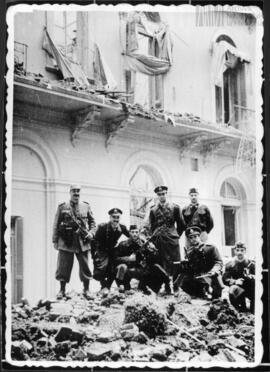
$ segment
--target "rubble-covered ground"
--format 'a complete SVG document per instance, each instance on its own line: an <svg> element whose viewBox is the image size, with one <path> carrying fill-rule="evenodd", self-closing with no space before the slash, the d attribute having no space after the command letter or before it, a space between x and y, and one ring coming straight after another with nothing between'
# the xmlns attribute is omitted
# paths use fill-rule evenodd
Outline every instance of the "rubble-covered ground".
<svg viewBox="0 0 270 372"><path fill-rule="evenodd" d="M86 300L81 294L71 293L69 300L42 300L34 307L30 307L25 301L12 307L12 360L83 361L138 361L209 362L238 362L254 360L254 315L247 313L239 314L229 305L225 302L216 301L212 303L201 299L193 299L183 292L179 293L178 297L170 296L158 296L154 294L147 296L133 290L120 294L117 289L110 291L108 296L104 297L99 293L93 295L92 300Z"/></svg>

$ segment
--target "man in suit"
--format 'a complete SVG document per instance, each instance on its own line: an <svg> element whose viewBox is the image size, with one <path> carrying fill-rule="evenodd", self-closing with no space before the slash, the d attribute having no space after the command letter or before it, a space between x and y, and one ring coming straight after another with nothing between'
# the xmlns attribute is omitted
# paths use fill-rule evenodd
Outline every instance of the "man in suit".
<svg viewBox="0 0 270 372"><path fill-rule="evenodd" d="M113 208L107 212L110 217L110 221L106 223L99 224L95 235L94 242L92 249L92 254L94 266L94 271L93 278L101 282L101 288L104 292L108 292L115 278L114 265L115 267L114 258L114 249L119 239L123 235L129 238L129 232L126 226L120 223L120 218L123 212L118 208Z"/></svg>
<svg viewBox="0 0 270 372"><path fill-rule="evenodd" d="M251 260L246 257L246 247L244 243L238 241L234 248L235 253L235 257L230 261L226 264L223 279L225 285L229 286L229 298L232 305L236 308L241 311L246 311L247 309L246 299L249 299L250 303L250 311L254 313L255 291L255 262Z"/></svg>
<svg viewBox="0 0 270 372"><path fill-rule="evenodd" d="M168 186L157 186L154 190L158 197L158 203L151 208L149 216L149 224L152 237L152 241L159 252L161 259L161 265L169 275L173 277L173 281L177 275L176 268L180 261L180 254L179 239L185 228L185 224L180 207L176 204L167 202L167 196ZM171 289L169 283L166 283L165 288L165 292L169 294L171 293ZM173 289L177 291L178 287Z"/></svg>
<svg viewBox="0 0 270 372"><path fill-rule="evenodd" d="M208 207L204 204L200 204L198 199L199 193L196 188L192 188L189 190L190 204L183 208L183 216L186 226L186 227L197 226L200 228L201 232L201 238L200 236L201 241L206 242L208 238L208 235L213 228L214 225L212 216Z"/></svg>
<svg viewBox="0 0 270 372"><path fill-rule="evenodd" d="M73 265L74 255L75 254L79 264L79 270L80 279L83 283L83 293L86 298L90 298L89 287L89 281L91 277L91 272L89 268L88 257L91 246L90 244L93 238L95 231L95 221L90 206L87 202L79 202L81 186L77 185L70 185L70 201L62 203L58 206L53 227L53 236L52 238L54 246L58 251L58 257L56 274L56 278L60 283L60 290L57 296L58 300L66 296L65 292L66 284L69 282Z"/></svg>

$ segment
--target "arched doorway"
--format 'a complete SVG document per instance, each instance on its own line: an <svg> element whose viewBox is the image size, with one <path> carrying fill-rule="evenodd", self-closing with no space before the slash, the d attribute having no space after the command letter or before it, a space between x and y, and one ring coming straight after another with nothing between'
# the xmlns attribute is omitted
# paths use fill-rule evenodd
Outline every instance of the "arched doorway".
<svg viewBox="0 0 270 372"><path fill-rule="evenodd" d="M235 245L236 241L241 240L242 236L243 226L247 225L245 209L246 194L242 186L239 181L233 178L228 178L222 183L220 191L222 214L223 227L222 232L222 241L225 248L225 253L229 255L231 254L231 248Z"/></svg>
<svg viewBox="0 0 270 372"><path fill-rule="evenodd" d="M130 193L130 223L138 225L138 227L144 226L147 222L147 217L151 206L155 204L155 199L153 195L153 190L158 184L162 184L162 178L158 172L150 166L144 165L140 165L133 174L129 181Z"/></svg>

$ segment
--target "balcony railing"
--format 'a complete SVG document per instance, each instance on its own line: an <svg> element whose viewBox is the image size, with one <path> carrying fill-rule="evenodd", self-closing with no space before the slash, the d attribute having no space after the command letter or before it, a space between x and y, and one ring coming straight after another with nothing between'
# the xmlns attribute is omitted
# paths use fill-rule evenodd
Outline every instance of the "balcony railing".
<svg viewBox="0 0 270 372"><path fill-rule="evenodd" d="M254 132L255 128L254 124L255 120L255 110L246 107L241 105L234 104L234 109L229 121L227 124L232 126L235 128L247 133L251 131Z"/></svg>

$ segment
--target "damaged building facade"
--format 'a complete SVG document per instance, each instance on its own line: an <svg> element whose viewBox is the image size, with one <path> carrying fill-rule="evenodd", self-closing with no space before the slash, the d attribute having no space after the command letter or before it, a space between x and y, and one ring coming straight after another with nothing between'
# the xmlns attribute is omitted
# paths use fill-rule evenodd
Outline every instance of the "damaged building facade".
<svg viewBox="0 0 270 372"><path fill-rule="evenodd" d="M255 133L256 129L254 87L256 24L252 14L223 12L225 21L223 26L202 24L198 12L166 12L162 13L95 11L82 12L39 10L15 14L14 55L15 60L13 127L11 233L13 303L25 295L32 303L42 297L55 295L57 284L55 280L56 254L52 245L52 227L57 205L69 198L69 185L76 182L82 185L82 199L90 203L97 223L107 222L109 208L118 207L123 210L122 222L145 224L148 209L154 202L153 188L162 183L169 187L169 198L182 207L189 202L188 193L190 187L197 187L200 193L200 201L208 206L213 214L215 226L208 238L220 248L224 256L231 256L231 248L237 240L246 241L249 256L255 256L257 244L254 228L256 213ZM70 288L80 288L75 271Z"/></svg>

